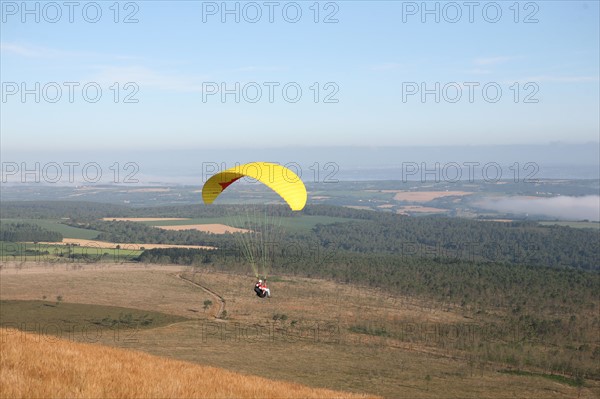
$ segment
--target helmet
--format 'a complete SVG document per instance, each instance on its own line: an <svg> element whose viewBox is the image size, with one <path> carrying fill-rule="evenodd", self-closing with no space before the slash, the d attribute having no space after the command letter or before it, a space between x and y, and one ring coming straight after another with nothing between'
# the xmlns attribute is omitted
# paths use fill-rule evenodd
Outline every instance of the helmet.
<svg viewBox="0 0 600 399"><path fill-rule="evenodd" d="M263 280L259 279L259 283L262 283L262 281Z"/></svg>

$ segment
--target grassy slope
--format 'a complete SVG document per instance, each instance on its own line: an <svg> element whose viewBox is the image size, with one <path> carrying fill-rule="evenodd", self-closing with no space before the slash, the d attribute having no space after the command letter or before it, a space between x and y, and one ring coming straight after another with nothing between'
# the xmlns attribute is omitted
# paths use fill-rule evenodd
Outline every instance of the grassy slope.
<svg viewBox="0 0 600 399"><path fill-rule="evenodd" d="M480 322L466 317L461 310L420 302L412 298L390 297L373 290L357 290L351 286L318 280L284 277L272 281L273 300L261 300L252 294L252 277L200 272L194 279L212 288L225 298L228 320L214 320L217 299L175 276L183 268L174 266L106 265L78 268L63 266L26 264L22 270L2 270L0 289L3 299L38 299L43 295L53 298L60 293L65 301L127 307L184 316L191 320L157 328L140 330L117 341L112 334L102 334L97 343L137 349L153 354L227 369L238 372L337 390L374 393L394 398L469 397L512 397L549 398L594 397L598 392L598 382L588 380L581 392L575 387L537 376L498 373L507 365L491 365L470 362L468 356L455 349L456 339L435 332L436 326L454 325L458 327ZM390 323L403 328L407 338L401 340L353 333L350 327L364 324L376 327ZM484 344L496 342L494 336L475 334ZM95 343L82 334L76 334L73 339ZM286 321L273 321L273 315L287 315ZM213 302L212 309L202 309L205 299ZM409 333L421 325L426 331ZM255 358L257 352L263 360L259 366Z"/></svg>
<svg viewBox="0 0 600 399"><path fill-rule="evenodd" d="M74 398L105 397L120 398L125 397L198 398L257 398L262 397L311 398L367 397L364 396L307 387L297 384L267 380L259 377L241 375L221 369L161 358L143 353L95 345L72 342L62 339L41 339L36 335L11 329L1 329L0 364L0 396L14 398L51 397L67 397Z"/></svg>

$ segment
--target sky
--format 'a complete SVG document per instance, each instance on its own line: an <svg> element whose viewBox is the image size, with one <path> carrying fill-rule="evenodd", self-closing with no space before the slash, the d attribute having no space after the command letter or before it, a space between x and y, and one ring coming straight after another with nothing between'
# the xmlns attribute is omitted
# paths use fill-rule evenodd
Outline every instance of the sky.
<svg viewBox="0 0 600 399"><path fill-rule="evenodd" d="M598 145L600 132L599 5L598 1L474 2L315 1L233 2L167 1L25 2L1 1L0 59L2 90L0 124L2 155L25 151L167 151L202 149L248 149L346 146L355 147L508 145L561 143Z"/></svg>

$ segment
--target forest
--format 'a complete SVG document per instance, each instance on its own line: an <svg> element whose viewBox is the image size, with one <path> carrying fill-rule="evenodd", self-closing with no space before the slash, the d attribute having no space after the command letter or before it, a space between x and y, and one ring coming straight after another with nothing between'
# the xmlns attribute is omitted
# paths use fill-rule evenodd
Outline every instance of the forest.
<svg viewBox="0 0 600 399"><path fill-rule="evenodd" d="M547 268L565 268L600 271L600 232L590 229L580 229L557 225L543 226L533 221L500 222L431 216L423 217L409 217L390 213L366 211L327 205L309 206L299 215L282 206L268 206L268 212L278 218L299 218L304 215L345 218L352 220L336 223L318 224L312 229L288 230L275 244L285 256L285 248L297 246L306 247L318 246L324 252L375 255L393 255L402 259L416 258L437 259L443 262L489 262ZM100 232L96 239L109 242L202 245L233 249L238 241L232 234L217 235L194 230L172 231L158 229L143 223L99 220L103 218L132 217L175 217L179 218L226 217L236 213L244 214L244 207L237 205L214 206L192 205L135 208L120 205L65 201L61 202L10 202L1 204L2 218L64 218L63 224ZM61 241L59 236L48 235L37 228L38 240L17 240L15 226L11 225L4 234L3 241ZM32 225L19 228L20 234L33 234ZM294 226L294 219L290 219L290 224ZM283 255L281 262L287 262Z"/></svg>
<svg viewBox="0 0 600 399"><path fill-rule="evenodd" d="M28 223L0 223L0 241L5 242L37 242L41 241L48 242L61 242L63 238L62 233L47 230L37 225Z"/></svg>

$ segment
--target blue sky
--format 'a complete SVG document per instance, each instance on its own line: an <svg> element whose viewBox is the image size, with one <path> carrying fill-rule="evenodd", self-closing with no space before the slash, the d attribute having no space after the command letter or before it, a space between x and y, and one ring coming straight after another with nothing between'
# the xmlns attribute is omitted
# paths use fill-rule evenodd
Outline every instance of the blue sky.
<svg viewBox="0 0 600 399"><path fill-rule="evenodd" d="M28 2L29 10L39 10L39 23L34 14L24 14L21 2L2 1L1 52L2 109L0 121L2 152L34 150L150 149L240 148L356 146L540 144L554 142L581 143L599 141L599 2L566 1L508 2L476 2L471 23L466 3L428 2L429 10L438 7L440 20L436 23L434 14L422 15L422 2L339 1L317 3L319 23L315 23L315 2L277 2L271 24L265 2L227 2L229 9L240 8L239 24L229 15L221 22L223 2L176 2L144 1L119 3L118 23L114 23L116 2L81 2L73 10L73 22L69 22L69 9L58 1L61 18L49 2ZM103 90L97 102L88 102L81 91L84 85ZM222 85L234 91L239 83L240 102L236 102L234 93L221 98ZM285 20L282 10L286 5L290 21L299 7L302 13L295 24ZM83 7L89 20L96 18L96 3L102 13L95 24L84 20ZM256 4L263 15L256 24L245 21L255 17ZM328 14L338 22L322 22ZM22 97L23 87L35 92ZM73 89L73 102L69 101L69 83ZM422 98L422 87L433 92ZM269 87L273 87L273 102L269 101ZM122 22L129 15L138 22ZM127 94L137 103L125 103ZM56 101L57 85L63 95ZM263 92L258 100L256 86ZM281 90L286 84L288 97Z"/></svg>

